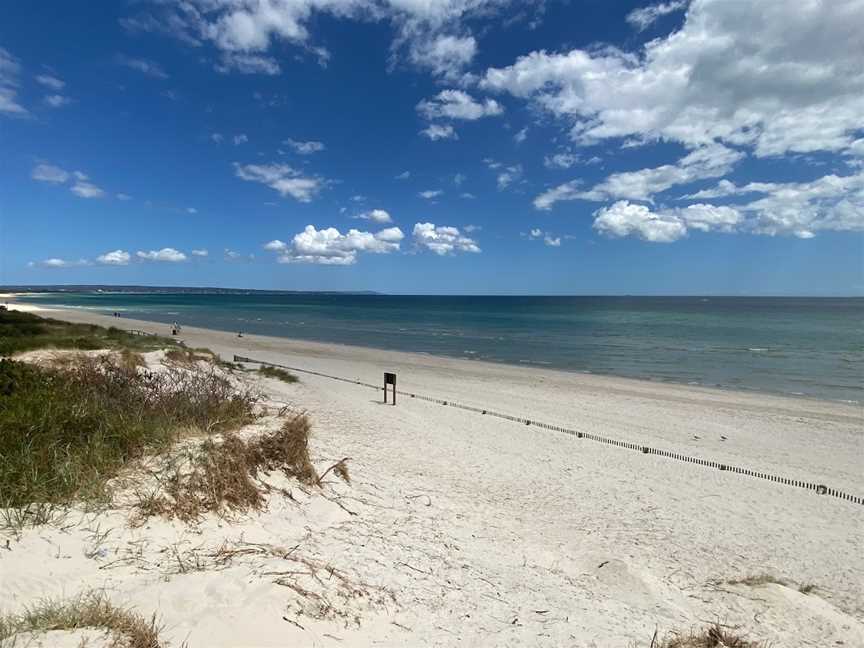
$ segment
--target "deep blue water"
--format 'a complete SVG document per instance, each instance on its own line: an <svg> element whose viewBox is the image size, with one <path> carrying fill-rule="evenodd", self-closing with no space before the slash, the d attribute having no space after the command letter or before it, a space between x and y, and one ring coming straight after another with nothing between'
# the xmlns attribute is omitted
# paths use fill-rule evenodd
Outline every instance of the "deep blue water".
<svg viewBox="0 0 864 648"><path fill-rule="evenodd" d="M676 382L768 391L860 402L864 401L864 298L546 297L508 297L339 295L53 293L20 297L21 301L66 305L108 313L120 310L125 317L235 331L508 363Z"/></svg>

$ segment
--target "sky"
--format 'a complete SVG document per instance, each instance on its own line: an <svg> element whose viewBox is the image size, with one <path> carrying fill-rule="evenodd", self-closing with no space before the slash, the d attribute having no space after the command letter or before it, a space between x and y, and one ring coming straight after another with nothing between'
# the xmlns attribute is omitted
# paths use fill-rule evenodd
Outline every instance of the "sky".
<svg viewBox="0 0 864 648"><path fill-rule="evenodd" d="M790 12L788 0L665 0L659 3L592 0L134 0L113 2L3 3L0 25L0 284L86 284L198 286L299 290L364 290L416 294L597 294L864 295L864 0L800 0Z"/></svg>

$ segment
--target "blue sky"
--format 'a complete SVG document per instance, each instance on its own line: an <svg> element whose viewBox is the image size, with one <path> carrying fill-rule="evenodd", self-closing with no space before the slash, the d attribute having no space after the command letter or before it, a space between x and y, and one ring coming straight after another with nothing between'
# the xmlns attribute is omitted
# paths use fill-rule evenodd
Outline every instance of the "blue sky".
<svg viewBox="0 0 864 648"><path fill-rule="evenodd" d="M0 284L135 284L422 293L864 295L864 40L864 0L810 0L791 13L785 0L628 2L531 0L143 0L105 3L5 3L0 22Z"/></svg>

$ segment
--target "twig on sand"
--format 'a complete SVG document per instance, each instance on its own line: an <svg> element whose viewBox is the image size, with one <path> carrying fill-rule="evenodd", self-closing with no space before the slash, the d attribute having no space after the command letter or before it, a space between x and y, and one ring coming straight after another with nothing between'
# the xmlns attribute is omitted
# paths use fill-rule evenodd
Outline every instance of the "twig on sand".
<svg viewBox="0 0 864 648"><path fill-rule="evenodd" d="M346 457L333 464L325 470L317 480L316 485L320 486L328 473L335 470L335 473L345 481L350 483L350 478L348 475L347 466L346 462L352 459L350 457Z"/></svg>

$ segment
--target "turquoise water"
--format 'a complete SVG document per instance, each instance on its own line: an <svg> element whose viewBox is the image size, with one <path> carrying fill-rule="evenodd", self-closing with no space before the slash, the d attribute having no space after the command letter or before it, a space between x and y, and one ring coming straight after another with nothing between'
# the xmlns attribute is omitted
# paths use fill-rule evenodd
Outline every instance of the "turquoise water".
<svg viewBox="0 0 864 648"><path fill-rule="evenodd" d="M766 391L858 402L864 402L864 298L481 297L288 294L199 294L177 293L143 294L103 293L45 293L20 298L23 302L64 305L107 313L119 310L125 317L252 333L524 365L665 381Z"/></svg>

